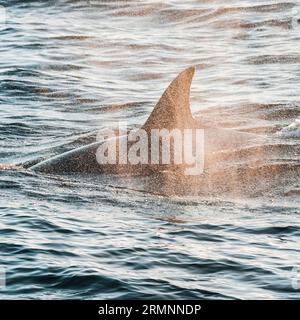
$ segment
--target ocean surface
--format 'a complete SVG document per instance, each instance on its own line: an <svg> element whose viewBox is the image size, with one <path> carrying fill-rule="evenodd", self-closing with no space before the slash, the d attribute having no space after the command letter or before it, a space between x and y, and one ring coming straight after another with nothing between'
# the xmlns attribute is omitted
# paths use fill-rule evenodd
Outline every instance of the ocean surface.
<svg viewBox="0 0 300 320"><path fill-rule="evenodd" d="M300 20L300 1L201 0L133 1L18 1L0 1L0 299L7 299L236 299L300 299ZM269 142L250 150L237 150L239 159L246 154L248 158L243 167L264 173L264 179L248 187L257 191L245 196L203 194L198 196L162 193L158 184L149 191L138 177L134 182L110 176L48 175L29 171L28 165L94 141L98 131L117 126L119 120L126 121L132 128L142 125L169 82L181 71L193 65L197 69L191 90L191 104L194 113L214 125L264 135Z"/></svg>

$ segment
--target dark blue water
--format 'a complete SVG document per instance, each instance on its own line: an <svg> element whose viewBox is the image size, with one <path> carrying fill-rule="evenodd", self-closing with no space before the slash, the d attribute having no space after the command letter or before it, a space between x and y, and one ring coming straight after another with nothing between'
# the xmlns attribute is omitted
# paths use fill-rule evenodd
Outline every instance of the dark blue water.
<svg viewBox="0 0 300 320"><path fill-rule="evenodd" d="M295 1L142 1L1 1L0 24L0 217L0 298L33 298L85 298L187 298L300 299L300 249L300 196L299 120L300 46L299 3ZM132 128L143 123L168 83L179 72L193 64L198 69L193 83L191 101L194 112L199 114L209 123L264 135L269 139L267 145L257 147L251 161L243 165L258 171L259 149L268 150L269 160L264 172L272 173L270 163L277 169L272 177L248 186L252 197L221 194L217 196L193 196L167 195L145 189L143 179L130 180L109 176L49 175L37 174L25 168L30 164L93 141L98 131L116 126L119 120L126 120Z"/></svg>

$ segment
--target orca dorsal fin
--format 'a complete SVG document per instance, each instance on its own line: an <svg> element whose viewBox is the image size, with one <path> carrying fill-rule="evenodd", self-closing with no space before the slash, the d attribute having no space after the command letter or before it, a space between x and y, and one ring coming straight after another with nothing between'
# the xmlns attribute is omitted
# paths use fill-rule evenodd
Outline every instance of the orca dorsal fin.
<svg viewBox="0 0 300 320"><path fill-rule="evenodd" d="M171 130L176 128L180 129L189 128L193 128L194 122L190 108L190 89L193 76L195 71L195 67L190 67L179 74L171 83L165 91L142 128L148 132L152 129L166 129Z"/></svg>

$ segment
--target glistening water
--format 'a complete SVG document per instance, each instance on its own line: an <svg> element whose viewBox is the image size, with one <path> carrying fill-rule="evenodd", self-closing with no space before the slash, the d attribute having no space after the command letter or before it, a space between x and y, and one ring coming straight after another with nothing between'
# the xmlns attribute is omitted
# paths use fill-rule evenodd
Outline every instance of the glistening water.
<svg viewBox="0 0 300 320"><path fill-rule="evenodd" d="M298 1L177 0L157 1L9 1L0 1L0 187L1 191L0 206L0 297L4 299L32 298L47 299L151 298L232 299L300 299L300 249L299 160L300 54L300 5ZM121 119L133 127L142 125L169 82L181 71L195 65L197 70L192 86L191 101L193 112L214 125L260 134L269 137L267 148L272 164L280 174L270 178L270 162L264 166L269 178L262 181L251 197L165 195L139 188L140 180L133 184L110 176L48 175L29 171L27 165L94 141L98 130L114 127ZM255 152L247 166L256 172L260 164Z"/></svg>

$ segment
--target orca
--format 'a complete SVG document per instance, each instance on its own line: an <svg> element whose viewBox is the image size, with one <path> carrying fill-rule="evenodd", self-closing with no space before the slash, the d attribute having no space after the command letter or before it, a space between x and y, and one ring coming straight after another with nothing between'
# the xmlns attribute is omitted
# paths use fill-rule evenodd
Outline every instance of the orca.
<svg viewBox="0 0 300 320"><path fill-rule="evenodd" d="M166 129L170 131L174 129L185 130L194 130L198 129L203 130L204 144L203 148L204 156L203 165L204 171L212 167L218 167L220 160L219 154L226 151L234 150L257 141L260 136L251 133L247 133L229 129L210 127L205 124L203 120L193 117L190 107L190 90L192 81L195 71L195 67L189 67L177 76L166 89L141 129L150 135L151 130L155 129L159 130ZM97 159L97 151L104 141L97 141L95 142L58 155L49 159L45 160L30 167L31 170L52 174L72 174L76 173L99 174L107 173L110 174L148 175L159 172L163 172L182 173L182 166L173 164L150 163L146 164L139 163L135 164L107 163L101 165ZM126 140L126 134L120 138ZM133 144L126 141L130 147Z"/></svg>

